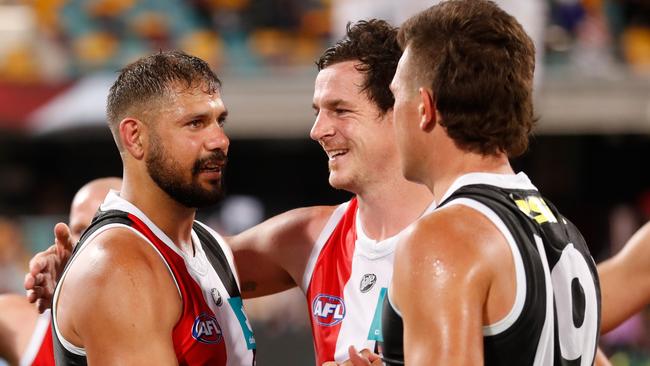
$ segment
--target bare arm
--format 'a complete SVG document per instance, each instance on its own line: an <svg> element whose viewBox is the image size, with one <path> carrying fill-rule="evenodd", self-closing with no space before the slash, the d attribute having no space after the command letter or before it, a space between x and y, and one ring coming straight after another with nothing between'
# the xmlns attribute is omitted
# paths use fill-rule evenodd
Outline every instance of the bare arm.
<svg viewBox="0 0 650 366"><path fill-rule="evenodd" d="M602 298L602 312L601 333L605 333L613 329L641 309L650 302L650 223L646 223L643 227L636 232L617 255L598 265Z"/></svg>
<svg viewBox="0 0 650 366"><path fill-rule="evenodd" d="M594 365L597 366L612 366L612 365L600 348L598 348L597 351Z"/></svg>
<svg viewBox="0 0 650 366"><path fill-rule="evenodd" d="M253 298L283 291L294 287L301 281L310 252L317 237L332 213L335 207L316 206L292 210L274 217L236 236L227 238L227 242L232 248L241 284L241 290L243 298ZM50 307L54 287L69 258L72 246L68 226L59 223L55 229L55 244L43 252L38 253L30 262L30 272L26 275L25 284L31 302L38 302L40 312Z"/></svg>
<svg viewBox="0 0 650 366"><path fill-rule="evenodd" d="M333 207L318 206L292 210L274 217L238 235L227 239L228 243L232 248L241 283L241 291L244 298L258 297L286 290L300 284L311 250L316 239L334 209Z"/></svg>
<svg viewBox="0 0 650 366"><path fill-rule="evenodd" d="M69 271L63 284L57 306L57 324L61 332L71 343L85 348L89 364L104 365L140 365L144 364L171 365L177 364L172 338L172 330L181 315L181 300L172 278L164 264L152 248L132 233L123 229L114 229L99 235L88 248L84 250Z"/></svg>
<svg viewBox="0 0 650 366"><path fill-rule="evenodd" d="M464 226L454 219L458 213L468 215L466 208L451 207L423 219L412 227L408 237L397 247L394 276L390 291L391 300L401 311L404 323L404 343L405 365L478 365L483 363L483 336L484 314L492 279L492 269L487 262L492 256L479 248L491 239L504 240L494 234L496 229L479 231L473 228L487 225L475 222ZM488 235L488 240L482 237L485 231Z"/></svg>

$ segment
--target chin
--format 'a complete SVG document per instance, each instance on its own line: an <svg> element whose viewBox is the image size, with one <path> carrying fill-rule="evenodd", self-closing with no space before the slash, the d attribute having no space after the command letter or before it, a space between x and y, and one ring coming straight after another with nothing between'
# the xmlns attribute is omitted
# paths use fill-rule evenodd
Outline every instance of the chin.
<svg viewBox="0 0 650 366"><path fill-rule="evenodd" d="M335 172L330 172L329 179L329 183L333 188L340 189L346 189L349 185L349 179L345 179L341 174L333 173Z"/></svg>
<svg viewBox="0 0 650 366"><path fill-rule="evenodd" d="M339 174L334 174L330 172L329 181L330 186L336 189L340 190L344 190L354 194L358 194L358 182L352 177Z"/></svg>

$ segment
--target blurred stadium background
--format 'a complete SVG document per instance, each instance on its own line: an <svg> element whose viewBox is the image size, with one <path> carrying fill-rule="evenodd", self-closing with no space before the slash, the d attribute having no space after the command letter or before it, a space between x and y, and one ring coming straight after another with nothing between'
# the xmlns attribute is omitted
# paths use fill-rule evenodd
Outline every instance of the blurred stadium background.
<svg viewBox="0 0 650 366"><path fill-rule="evenodd" d="M317 204L337 204L350 196L328 187L325 155L307 136L312 123L311 96L316 69L313 63L320 53L343 34L346 22L377 16L398 23L433 1L341 0L0 0L0 292L22 292L22 280L28 258L51 243L53 222L66 219L68 206L74 192L84 183L96 177L121 174L120 161L104 119L105 97L118 69L136 58L162 49L179 48L205 59L216 69L224 84L224 98L231 114L226 128L232 140L227 182L229 198L217 207L200 212L200 218L226 233L236 233L272 215L295 207ZM518 170L525 170L538 187L581 228L598 262L614 253L640 225L650 219L650 0L501 0L496 2L518 17L536 41L539 54L536 85L536 106L540 121L528 153L513 163ZM282 295L247 303L258 338L259 365L306 365L314 363L304 301L297 290ZM643 312L602 341L616 365L650 365L650 311Z"/></svg>

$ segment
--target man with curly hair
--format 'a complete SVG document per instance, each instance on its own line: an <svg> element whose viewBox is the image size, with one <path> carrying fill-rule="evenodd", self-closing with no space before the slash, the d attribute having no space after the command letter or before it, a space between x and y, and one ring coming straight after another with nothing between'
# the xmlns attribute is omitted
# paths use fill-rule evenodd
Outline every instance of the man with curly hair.
<svg viewBox="0 0 650 366"><path fill-rule="evenodd" d="M389 89L401 52L396 40L397 29L380 20L359 21L347 29L347 36L325 52L317 62L319 73L316 79L313 103L316 119L310 136L320 143L328 157L329 181L334 188L346 190L356 195L351 200L337 206L319 206L300 208L282 214L227 240L232 248L241 281L241 293L244 298L263 296L299 286L305 294L309 310L318 365L328 361L342 362L348 358L348 346L353 345L358 349L374 350L379 336L380 307L392 274L395 245L408 225L432 208L432 196L424 186L406 181L400 172L393 122L393 96ZM41 255L32 261L32 274L47 270L59 272L55 265L56 257ZM48 296L41 283L29 283L34 290L31 297Z"/></svg>

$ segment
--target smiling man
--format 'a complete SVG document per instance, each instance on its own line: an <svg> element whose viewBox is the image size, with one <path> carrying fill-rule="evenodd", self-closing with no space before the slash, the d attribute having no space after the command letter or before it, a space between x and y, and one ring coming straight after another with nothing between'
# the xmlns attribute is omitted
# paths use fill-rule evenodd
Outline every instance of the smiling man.
<svg viewBox="0 0 650 366"><path fill-rule="evenodd" d="M389 89L401 52L396 40L397 29L380 20L359 21L347 28L347 36L325 51L317 63L319 72L315 82L313 106L316 117L310 136L323 147L328 159L329 181L334 188L346 190L356 195L349 201L337 206L315 206L295 209L272 218L228 240L232 248L241 280L243 297L263 296L299 286L306 295L318 365L327 361L345 361L348 357L348 345L374 350L379 336L378 309L391 277L395 245L408 225L432 208L432 196L424 186L409 182L401 175L395 142L392 112L394 99ZM46 305L50 296L44 283L33 280L40 271L60 271L58 264L66 259L42 252L32 261L30 277L26 282L32 300L42 296L41 305ZM60 246L71 246L68 240L58 241Z"/></svg>

